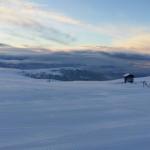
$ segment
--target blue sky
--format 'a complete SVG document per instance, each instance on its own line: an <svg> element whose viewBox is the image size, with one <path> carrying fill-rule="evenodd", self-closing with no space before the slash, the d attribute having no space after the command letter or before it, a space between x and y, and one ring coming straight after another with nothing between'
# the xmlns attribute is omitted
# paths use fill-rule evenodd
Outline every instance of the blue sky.
<svg viewBox="0 0 150 150"><path fill-rule="evenodd" d="M129 51L132 50L138 52L144 52L149 53L150 45L150 28L149 30L150 21L149 17L150 11L149 7L150 5L150 1L148 0L89 0L0 0L0 17L1 21L0 26L0 42L17 47L22 47L41 48L53 50L91 49L95 50L125 50Z"/></svg>
<svg viewBox="0 0 150 150"><path fill-rule="evenodd" d="M47 8L49 8L66 14L76 18L81 19L95 23L104 22L108 22L120 23L120 21L126 23L126 21L134 24L138 22L138 23L142 24L142 22L145 23L149 23L149 18L150 8L149 10L150 1L148 0L139 0L141 1L133 0L85 0L54 0L40 0L38 1L42 4L47 5Z"/></svg>

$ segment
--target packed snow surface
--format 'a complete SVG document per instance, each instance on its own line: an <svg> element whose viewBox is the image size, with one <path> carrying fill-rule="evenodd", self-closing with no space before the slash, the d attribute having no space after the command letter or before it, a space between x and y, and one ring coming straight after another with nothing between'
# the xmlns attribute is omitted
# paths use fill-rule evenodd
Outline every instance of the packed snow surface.
<svg viewBox="0 0 150 150"><path fill-rule="evenodd" d="M150 146L150 88L147 87L143 88L142 81L150 82L150 78L142 78L136 79L136 84L124 84L119 80L103 82L62 82L54 81L50 83L43 80L37 80L24 77L15 70L0 69L0 150L149 150Z"/></svg>

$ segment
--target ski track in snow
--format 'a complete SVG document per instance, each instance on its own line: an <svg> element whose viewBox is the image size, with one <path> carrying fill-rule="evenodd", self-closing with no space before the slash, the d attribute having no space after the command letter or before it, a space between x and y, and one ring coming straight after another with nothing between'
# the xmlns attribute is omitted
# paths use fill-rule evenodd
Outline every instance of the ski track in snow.
<svg viewBox="0 0 150 150"><path fill-rule="evenodd" d="M150 88L143 88L141 81L145 80L150 82L150 78L142 78L136 79L137 84L122 84L120 80L100 82L51 82L51 83L41 80L32 79L19 75L16 70L6 69L0 69L0 150L149 150L150 144Z"/></svg>

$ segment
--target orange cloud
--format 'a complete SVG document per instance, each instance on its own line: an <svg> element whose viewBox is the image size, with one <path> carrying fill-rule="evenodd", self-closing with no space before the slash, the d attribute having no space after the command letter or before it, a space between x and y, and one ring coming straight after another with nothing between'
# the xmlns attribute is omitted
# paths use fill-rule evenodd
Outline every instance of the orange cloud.
<svg viewBox="0 0 150 150"><path fill-rule="evenodd" d="M150 53L150 33L141 33L143 34L135 35L134 36L118 41L114 43L114 46L127 48L128 49L132 49L132 50L144 53Z"/></svg>

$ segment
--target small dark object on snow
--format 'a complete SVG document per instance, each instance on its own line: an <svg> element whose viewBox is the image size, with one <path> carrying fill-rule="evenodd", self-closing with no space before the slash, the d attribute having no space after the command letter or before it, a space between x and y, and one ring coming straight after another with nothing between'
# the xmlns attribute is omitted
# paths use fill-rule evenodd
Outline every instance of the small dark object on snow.
<svg viewBox="0 0 150 150"><path fill-rule="evenodd" d="M147 87L150 88L150 84L146 81L143 81L143 87Z"/></svg>
<svg viewBox="0 0 150 150"><path fill-rule="evenodd" d="M134 81L134 77L136 77L132 74L128 73L124 75L124 83L133 83Z"/></svg>

